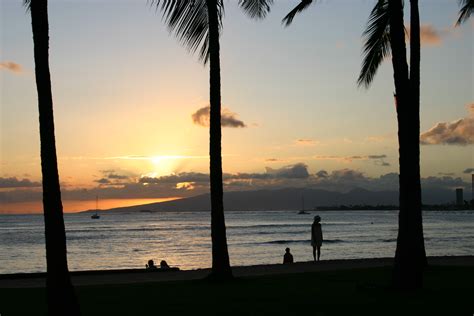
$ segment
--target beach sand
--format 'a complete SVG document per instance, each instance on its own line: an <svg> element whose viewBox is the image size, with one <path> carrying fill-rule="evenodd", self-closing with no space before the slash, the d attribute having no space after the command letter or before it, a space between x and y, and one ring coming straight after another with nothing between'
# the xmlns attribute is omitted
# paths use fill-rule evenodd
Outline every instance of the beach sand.
<svg viewBox="0 0 474 316"><path fill-rule="evenodd" d="M177 271L147 271L144 269L130 269L126 270L116 270L82 271L71 272L73 284L77 286L117 284L151 283L155 282L189 280L195 280L204 278L210 273L210 269L187 270ZM287 265L279 264L244 266L237 266L232 268L234 276L239 277L247 277L269 275L275 275L292 274L323 271L331 271L383 267L391 266L393 263L393 258L375 258L371 259L330 260L317 262L298 262ZM8 274L0 275L0 288L36 288L45 287L45 273L20 273L18 274ZM442 257L428 257L428 263L432 266L474 266L474 256L446 256Z"/></svg>

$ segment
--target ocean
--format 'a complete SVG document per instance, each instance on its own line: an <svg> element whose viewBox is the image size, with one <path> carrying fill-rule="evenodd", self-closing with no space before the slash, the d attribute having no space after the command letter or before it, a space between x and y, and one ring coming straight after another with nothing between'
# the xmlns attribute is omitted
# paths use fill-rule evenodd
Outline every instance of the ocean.
<svg viewBox="0 0 474 316"><path fill-rule="evenodd" d="M211 266L210 217L209 212L176 212L156 213L136 212L132 213L102 212L99 220L92 220L89 213L65 214L69 267L71 271L83 270L143 268L148 260L152 259L157 263L165 259L169 265L185 269L207 268ZM290 247L296 262L312 260L312 248L310 244L310 235L312 219L316 214L320 215L324 237L320 260L362 258L393 257L396 246L398 211L325 211L311 212L307 215L299 215L294 211L248 211L244 212L226 212L226 220L229 251L232 265L281 264L285 248ZM46 270L43 215L0 215L0 274L27 272L42 272ZM474 211L438 211L424 213L424 230L427 256L474 255Z"/></svg>

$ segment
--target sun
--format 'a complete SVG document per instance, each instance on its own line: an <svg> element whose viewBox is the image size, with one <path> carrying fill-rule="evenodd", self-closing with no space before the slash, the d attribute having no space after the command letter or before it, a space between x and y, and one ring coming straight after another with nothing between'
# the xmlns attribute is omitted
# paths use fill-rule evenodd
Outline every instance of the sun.
<svg viewBox="0 0 474 316"><path fill-rule="evenodd" d="M158 156L155 156L150 159L153 164L158 165L163 161L162 157Z"/></svg>

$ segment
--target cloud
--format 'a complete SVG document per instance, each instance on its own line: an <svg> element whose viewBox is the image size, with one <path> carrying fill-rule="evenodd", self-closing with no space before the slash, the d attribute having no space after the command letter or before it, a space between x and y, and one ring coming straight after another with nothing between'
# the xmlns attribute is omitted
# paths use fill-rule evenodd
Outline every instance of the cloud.
<svg viewBox="0 0 474 316"><path fill-rule="evenodd" d="M267 180L271 181L289 179L304 179L310 176L307 165L302 163L298 163L293 165L285 166L281 168L275 168L266 167L264 173L237 173L233 174L227 173L223 173L223 181L226 183L230 183L240 181L250 182L256 180ZM165 176L156 177L144 176L139 179L139 183L148 185L153 184L170 184L175 187L179 183L191 183L196 187L209 185L209 174L194 172L184 172Z"/></svg>
<svg viewBox="0 0 474 316"><path fill-rule="evenodd" d="M364 155L342 156L335 156L331 155L327 156L322 155L314 156L313 159L320 160L334 160L347 163L351 163L355 160L366 161L374 161L372 162L376 165L383 166L390 166L390 163L386 162L387 155L383 154L376 154L378 155L372 154L374 155Z"/></svg>
<svg viewBox="0 0 474 316"><path fill-rule="evenodd" d="M95 182L102 186L122 186L127 183L129 183L133 181L134 175L131 175L119 174L114 170L101 170L102 176L102 178L93 181Z"/></svg>
<svg viewBox="0 0 474 316"><path fill-rule="evenodd" d="M437 46L441 44L442 42L442 38L440 32L435 29L432 25L428 24L425 24L420 26L420 41L422 45L431 46Z"/></svg>
<svg viewBox="0 0 474 316"><path fill-rule="evenodd" d="M446 176L438 177L431 176L426 178L421 178L421 183L423 188L441 188L450 189L454 190L456 188L463 187L467 187L467 183L463 181L460 177L455 178L450 176Z"/></svg>
<svg viewBox="0 0 474 316"><path fill-rule="evenodd" d="M439 172L438 175L445 176L454 176L454 173L450 172L446 173L447 172Z"/></svg>
<svg viewBox="0 0 474 316"><path fill-rule="evenodd" d="M273 158L268 158L264 160L266 161L264 162L279 162L280 160L281 159Z"/></svg>
<svg viewBox="0 0 474 316"><path fill-rule="evenodd" d="M209 176L208 174L192 172L184 172L165 176L157 177L143 176L139 178L139 183L146 184L169 184L186 183L184 182L191 183L205 183L209 182Z"/></svg>
<svg viewBox="0 0 474 316"><path fill-rule="evenodd" d="M318 144L319 142L315 140L311 139L299 139L295 140L295 142L296 145L305 146L314 146Z"/></svg>
<svg viewBox="0 0 474 316"><path fill-rule="evenodd" d="M328 178L329 175L327 171L323 170L318 171L315 175L318 178Z"/></svg>
<svg viewBox="0 0 474 316"><path fill-rule="evenodd" d="M224 108L221 113L221 126L223 127L240 128L244 128L248 126L245 123L237 118L237 114L232 112L229 110ZM210 106L206 106L197 110L196 112L192 114L192 119L194 124L206 127L208 127L210 123Z"/></svg>
<svg viewBox="0 0 474 316"><path fill-rule="evenodd" d="M23 68L21 65L11 61L6 61L4 62L0 62L0 70L10 71L11 72L16 74L20 74L23 72Z"/></svg>
<svg viewBox="0 0 474 316"><path fill-rule="evenodd" d="M209 126L210 107L208 106L207 106L197 110L196 112L192 114L192 119L194 123L194 124L207 127Z"/></svg>
<svg viewBox="0 0 474 316"><path fill-rule="evenodd" d="M342 181L349 181L365 179L365 177L362 172L356 170L345 168L346 169L336 170L332 172L331 177L333 180Z"/></svg>
<svg viewBox="0 0 474 316"><path fill-rule="evenodd" d="M433 127L420 135L420 143L423 145L459 145L463 146L467 145L474 144L474 103L472 103L467 106L469 112L468 116L457 120L453 122L442 122L438 123Z"/></svg>
<svg viewBox="0 0 474 316"><path fill-rule="evenodd" d="M370 159L382 159L387 158L387 155L383 154L384 155L368 155L367 158Z"/></svg>
<svg viewBox="0 0 474 316"><path fill-rule="evenodd" d="M41 187L41 183L39 182L32 181L28 179L24 179L20 180L15 177L6 178L0 177L0 189L19 188L24 188Z"/></svg>
<svg viewBox="0 0 474 316"><path fill-rule="evenodd" d="M399 175L396 173L389 173L376 177L371 177L366 175L361 171L346 168L345 169L335 170L330 173L324 170L318 171L314 176L310 177L310 181L308 181L307 187L319 188L336 191L347 191L356 188L361 188L373 191L387 190L390 191L397 191L399 184ZM462 187L466 190L470 187L469 183L465 182L462 178L458 177L448 176L437 177L431 176L432 177L421 178L422 189L453 191L456 188Z"/></svg>
<svg viewBox="0 0 474 316"><path fill-rule="evenodd" d="M111 183L109 179L103 178L99 179L94 181L100 184L109 184Z"/></svg>
<svg viewBox="0 0 474 316"><path fill-rule="evenodd" d="M193 190L195 189L194 184L196 183L192 182L179 182L181 183L177 183L176 186L177 189L183 189L189 191Z"/></svg>
<svg viewBox="0 0 474 316"><path fill-rule="evenodd" d="M420 44L423 46L438 46L442 44L443 38L444 37L449 35L449 31L440 31L436 29L433 25L429 24L424 24L420 26ZM409 43L410 26L406 26L406 28L408 35L406 38L407 43Z"/></svg>
<svg viewBox="0 0 474 316"><path fill-rule="evenodd" d="M380 143L386 140L389 137L383 136L369 136L364 139L365 142L372 143Z"/></svg>
<svg viewBox="0 0 474 316"><path fill-rule="evenodd" d="M464 170L463 173L465 174L469 174L474 173L474 168L468 168Z"/></svg>
<svg viewBox="0 0 474 316"><path fill-rule="evenodd" d="M269 167L266 167L266 173L276 178L299 179L304 179L309 177L309 174L307 165L303 163L298 163L293 165L292 165L280 168L281 169L273 169Z"/></svg>
<svg viewBox="0 0 474 316"><path fill-rule="evenodd" d="M120 175L111 173L111 174L108 175L108 178L111 179L116 179L121 180L128 179L129 177L125 175Z"/></svg>
<svg viewBox="0 0 474 316"><path fill-rule="evenodd" d="M318 189L341 192L346 192L357 188L375 191L398 191L398 173L388 173L377 177L369 176L359 170L347 168L329 171L321 170L311 174L304 162L276 169L268 168L263 172L251 173L223 173L224 191L261 190L267 190L285 188L299 188ZM62 193L63 200L90 200L97 195L102 199L111 199L124 198L128 199L180 197L189 197L209 192L209 174L196 172L185 172L158 177L146 176L121 179L122 183L118 184L116 179L110 179L105 176L116 174L112 172L97 180L97 187L88 189L80 188L63 188ZM40 184L31 181L13 180L13 183L24 183L27 187L14 186L10 183L11 190L0 190L0 203L4 203L41 201L42 197L41 190L33 186ZM454 189L460 187L468 191L471 185L459 177L445 176L421 178L422 189L433 189L435 193L444 190L449 202L450 197L454 197ZM0 183L5 183L4 178Z"/></svg>

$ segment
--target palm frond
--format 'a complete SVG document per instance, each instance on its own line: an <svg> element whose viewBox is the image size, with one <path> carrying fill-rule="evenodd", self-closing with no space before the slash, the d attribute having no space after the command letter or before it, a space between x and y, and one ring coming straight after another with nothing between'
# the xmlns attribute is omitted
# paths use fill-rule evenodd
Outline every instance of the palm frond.
<svg viewBox="0 0 474 316"><path fill-rule="evenodd" d="M26 9L28 12L31 8L31 0L23 0L23 5Z"/></svg>
<svg viewBox="0 0 474 316"><path fill-rule="evenodd" d="M363 32L364 42L364 46L362 68L357 82L359 86L364 86L368 88L372 82L380 65L386 57L391 54L389 29L390 17L388 6L388 0L378 0L369 17L367 29Z"/></svg>
<svg viewBox="0 0 474 316"><path fill-rule="evenodd" d="M459 3L461 7L458 19L456 23L456 26L458 26L465 22L469 19L471 14L474 9L474 0L460 0Z"/></svg>
<svg viewBox="0 0 474 316"><path fill-rule="evenodd" d="M151 5L162 11L162 17L167 24L170 32L175 34L179 41L192 53L199 50L199 59L206 64L209 59L209 40L208 13L206 0L150 0ZM222 18L224 13L224 9L222 0L216 0L218 8L219 28L222 29Z"/></svg>
<svg viewBox="0 0 474 316"><path fill-rule="evenodd" d="M270 7L273 3L273 0L239 0L239 4L244 11L249 17L257 19L263 19L270 11Z"/></svg>
<svg viewBox="0 0 474 316"><path fill-rule="evenodd" d="M285 26L289 26L292 22L296 14L300 13L310 6L309 5L314 1L310 0L301 0L301 2L293 9L283 18L282 22Z"/></svg>

